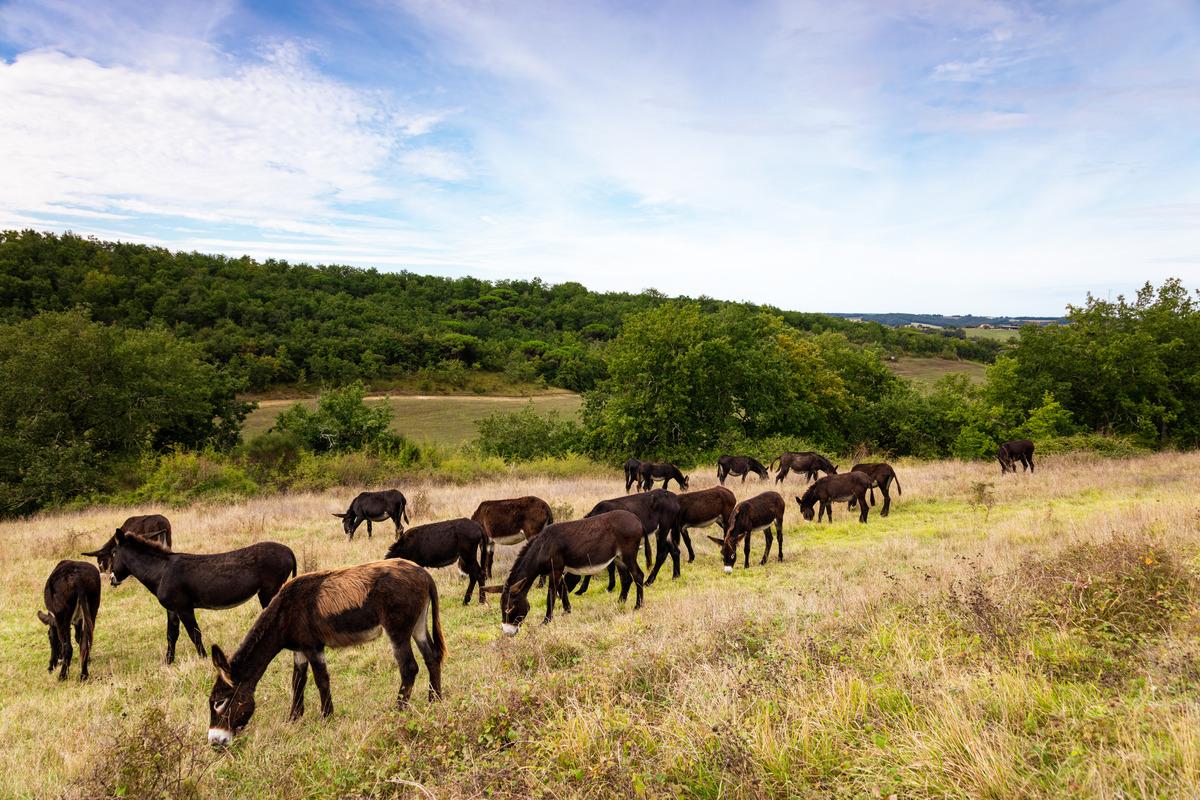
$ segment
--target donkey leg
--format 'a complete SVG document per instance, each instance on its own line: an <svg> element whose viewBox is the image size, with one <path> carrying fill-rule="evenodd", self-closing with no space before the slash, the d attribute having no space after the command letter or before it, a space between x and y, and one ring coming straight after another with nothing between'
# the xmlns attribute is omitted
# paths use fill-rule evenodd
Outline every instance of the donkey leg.
<svg viewBox="0 0 1200 800"><path fill-rule="evenodd" d="M890 494L887 482L880 486L883 499L883 503L881 511L881 516L884 517L888 516L890 509Z"/></svg>
<svg viewBox="0 0 1200 800"><path fill-rule="evenodd" d="M330 681L324 650L318 650L309 655L309 660L320 697L322 714L327 717L333 713L333 705L330 687Z"/></svg>
<svg viewBox="0 0 1200 800"><path fill-rule="evenodd" d="M179 618L182 622L199 655L203 658L207 656L202 640L200 629L194 615L194 609L181 609L178 613Z"/></svg>
<svg viewBox="0 0 1200 800"><path fill-rule="evenodd" d="M559 580L554 567L552 564L550 572L551 577L548 583L546 613L542 624L547 624L552 621L554 605L558 591L558 584Z"/></svg>
<svg viewBox="0 0 1200 800"><path fill-rule="evenodd" d="M590 586L590 580L591 576L583 576L582 580L578 581L578 585L574 593L577 596L584 595Z"/></svg>
<svg viewBox="0 0 1200 800"><path fill-rule="evenodd" d="M648 569L652 564L651 546L650 543L649 533L645 533L643 536L645 560Z"/></svg>
<svg viewBox="0 0 1200 800"><path fill-rule="evenodd" d="M63 681L67 679L69 667L72 659L73 650L71 640L70 623L63 626L59 633L61 653L61 665L58 680Z"/></svg>
<svg viewBox="0 0 1200 800"><path fill-rule="evenodd" d="M688 563L692 563L694 561L695 555L691 540L687 528L681 528L681 536L688 552Z"/></svg>
<svg viewBox="0 0 1200 800"><path fill-rule="evenodd" d="M635 610L639 609L643 606L644 584L644 580L642 571L635 561L629 565L629 572L636 587L636 595Z"/></svg>
<svg viewBox="0 0 1200 800"><path fill-rule="evenodd" d="M166 664L172 664L175 658L175 648L178 637L180 620L176 612L168 611L167 622L167 641Z"/></svg>
<svg viewBox="0 0 1200 800"><path fill-rule="evenodd" d="M304 693L307 681L309 660L307 656L299 651L295 651L293 655L292 702L289 719L294 721L302 717L304 713Z"/></svg>
<svg viewBox="0 0 1200 800"><path fill-rule="evenodd" d="M565 587L565 575L559 575L558 588L564 614L570 614L571 612L569 597L570 592Z"/></svg>
<svg viewBox="0 0 1200 800"><path fill-rule="evenodd" d="M764 552L764 554L759 564L764 566L767 562L772 548L773 538L773 534L771 529L769 526L764 529L766 546Z"/></svg>
<svg viewBox="0 0 1200 800"><path fill-rule="evenodd" d="M411 632L412 637L415 641L428 671L430 686L427 699L431 702L441 699L441 670L443 653L437 650L429 635L427 628L427 610L418 619Z"/></svg>
<svg viewBox="0 0 1200 800"><path fill-rule="evenodd" d="M405 708L408 704L419 668L412 650L408 632L404 632L402 641L393 640L393 652L401 674L401 684L397 699L397 704L400 709Z"/></svg>
<svg viewBox="0 0 1200 800"><path fill-rule="evenodd" d="M869 508L865 502L860 504L861 506L860 519L860 523L864 523L867 521L869 510Z"/></svg>
<svg viewBox="0 0 1200 800"><path fill-rule="evenodd" d="M783 562L783 536L782 517L777 520L776 525L777 530L776 530L778 554L778 561Z"/></svg>
<svg viewBox="0 0 1200 800"><path fill-rule="evenodd" d="M748 569L749 565L749 560L751 545L751 540L752 536L751 533L747 533L744 537L744 568Z"/></svg>
<svg viewBox="0 0 1200 800"><path fill-rule="evenodd" d="M372 520L368 518L366 521L368 535L368 539L372 539Z"/></svg>
<svg viewBox="0 0 1200 800"><path fill-rule="evenodd" d="M618 569L621 582L621 590L618 598L620 603L626 602L629 590L632 583L632 575L623 563Z"/></svg>
<svg viewBox="0 0 1200 800"><path fill-rule="evenodd" d="M655 582L657 575L669 552L666 536L660 528L657 534L657 551L654 565L645 583L650 586Z"/></svg>
<svg viewBox="0 0 1200 800"><path fill-rule="evenodd" d="M608 569L608 575L609 579L606 591L610 593L613 592L616 585L616 567L615 563L610 563Z"/></svg>

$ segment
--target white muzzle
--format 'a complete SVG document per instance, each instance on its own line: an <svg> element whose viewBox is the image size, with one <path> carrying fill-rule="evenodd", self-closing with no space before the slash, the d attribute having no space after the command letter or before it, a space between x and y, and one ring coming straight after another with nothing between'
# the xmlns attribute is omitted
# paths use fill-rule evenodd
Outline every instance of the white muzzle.
<svg viewBox="0 0 1200 800"><path fill-rule="evenodd" d="M511 637L516 636L519 630L519 627L508 623L502 623L502 630L505 635Z"/></svg>
<svg viewBox="0 0 1200 800"><path fill-rule="evenodd" d="M726 574L730 574L733 572L733 568L734 567L726 565L728 566L724 566L724 571Z"/></svg>
<svg viewBox="0 0 1200 800"><path fill-rule="evenodd" d="M207 735L209 744L212 746L226 747L230 744L233 738L232 732L226 729L220 728L210 728Z"/></svg>

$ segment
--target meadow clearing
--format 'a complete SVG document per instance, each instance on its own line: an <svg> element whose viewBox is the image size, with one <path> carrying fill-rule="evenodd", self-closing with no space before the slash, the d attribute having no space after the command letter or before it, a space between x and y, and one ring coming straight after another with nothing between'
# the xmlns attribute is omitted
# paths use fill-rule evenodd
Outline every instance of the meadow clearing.
<svg viewBox="0 0 1200 800"><path fill-rule="evenodd" d="M564 418L575 418L582 404L581 395L560 391L528 396L483 395L370 395L365 400L366 404L386 403L393 413L392 426L395 431L417 443L456 446L463 444L477 435L477 422L490 414L515 412L529 404L540 413L556 412ZM246 440L269 429L280 414L293 404L301 402L312 408L316 408L316 397L298 399L264 399L247 418L243 427L243 435Z"/></svg>
<svg viewBox="0 0 1200 800"><path fill-rule="evenodd" d="M955 374L965 374L975 383L981 383L985 380L987 365L978 362L950 359L900 356L895 360L885 360L885 365L895 374L904 378L931 383L946 375Z"/></svg>
<svg viewBox="0 0 1200 800"><path fill-rule="evenodd" d="M461 797L1192 797L1200 795L1200 627L1194 604L1200 522L1195 503L1200 453L1156 455L1124 461L1070 455L1040 459L1038 473L1001 476L995 463L896 462L902 489L889 517L861 525L840 505L833 525L803 522L793 499L801 483L788 479L785 561L759 566L763 537L755 533L750 568L726 576L706 531L692 531L698 558L673 582L665 571L638 613L596 587L543 628L544 592L531 592L531 618L514 640L500 636L498 604L460 606L465 581L454 568L436 570L447 642L443 702L428 704L423 666L409 710L392 706L400 677L385 641L329 653L335 714L322 720L310 681L307 717L288 723L291 660L281 654L257 689L258 712L230 750L216 753L205 742L213 668L181 638L176 665L163 665L165 613L136 581L104 590L88 683L48 675L46 633L36 618L43 582L56 561L99 545L127 515L159 509L113 508L40 516L0 524L0 740L0 793L7 797L202 797L206 798ZM385 525L348 543L330 512L344 509L353 491L343 490L170 510L177 550L215 552L270 538L293 547L303 572L380 558L392 537ZM550 502L559 518L583 515L595 501L622 493L620 472L568 479L498 479L465 486L405 484L414 523L470 514L480 499L535 493ZM233 651L259 610L254 602L233 610L197 612L205 642ZM753 478L730 483L740 500L769 487ZM516 548L499 547L496 581L505 574ZM715 482L708 469L691 477L693 490Z"/></svg>

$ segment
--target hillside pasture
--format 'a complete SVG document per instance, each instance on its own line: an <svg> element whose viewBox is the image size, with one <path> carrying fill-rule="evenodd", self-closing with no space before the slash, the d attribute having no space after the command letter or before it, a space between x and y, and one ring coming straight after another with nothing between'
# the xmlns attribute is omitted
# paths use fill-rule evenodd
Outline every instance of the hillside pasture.
<svg viewBox="0 0 1200 800"><path fill-rule="evenodd" d="M498 604L460 606L465 579L453 568L436 570L448 646L443 703L426 703L423 672L410 710L393 707L399 676L386 640L328 653L336 713L323 721L310 680L307 717L288 723L291 659L281 654L260 684L252 725L229 751L214 752L204 743L213 670L181 637L177 664L164 666L164 612L136 581L103 592L89 682L59 682L46 672L46 632L35 616L44 580L56 561L97 546L125 516L158 509L117 508L40 516L0 525L0 647L5 656L0 711L0 783L6 797L512 797L1036 797L1192 797L1200 795L1200 632L1193 597L1200 529L1194 499L1200 486L1200 454L1162 454L1126 462L1067 455L1039 460L1038 473L1001 477L994 463L897 463L902 490L889 517L859 525L840 503L833 524L804 523L793 500L802 484L786 482L785 561L759 566L764 536L754 533L750 569L723 575L717 549L700 529L691 533L698 557L675 582L664 572L637 613L597 587L543 628L544 592L533 591L530 619L514 640L500 636ZM170 512L178 550L214 552L272 538L293 547L303 572L380 558L391 534L347 542L330 512L344 508L352 490L265 498ZM620 473L605 478L497 480L469 486L406 484L414 524L470 514L480 499L537 493L563 518L583 515L597 500L622 493ZM253 603L231 610L197 612L205 642L233 651L259 611ZM752 478L730 486L742 500L773 485ZM516 548L498 548L497 577L505 574ZM694 489L715 482L708 469L692 473Z"/></svg>
<svg viewBox="0 0 1200 800"><path fill-rule="evenodd" d="M393 411L392 429L416 442L450 446L460 445L475 437L479 420L493 413L517 411L529 403L540 413L558 412L563 418L575 418L583 402L580 395L564 392L528 396L422 395L374 395L366 398L366 403L387 403ZM260 401L258 407L248 417L243 428L243 438L248 439L269 429L280 414L293 404L300 402L311 408L316 408L316 397L299 399L271 399Z"/></svg>
<svg viewBox="0 0 1200 800"><path fill-rule="evenodd" d="M1017 337L1020 333L1016 330L1011 329L985 328L965 328L966 337L977 339L988 339L1001 342L1007 342Z"/></svg>
<svg viewBox="0 0 1200 800"><path fill-rule="evenodd" d="M886 365L896 374L904 378L931 383L946 375L953 374L964 374L977 384L985 381L987 365L977 362L938 358L917 358L901 356L894 360L885 361Z"/></svg>

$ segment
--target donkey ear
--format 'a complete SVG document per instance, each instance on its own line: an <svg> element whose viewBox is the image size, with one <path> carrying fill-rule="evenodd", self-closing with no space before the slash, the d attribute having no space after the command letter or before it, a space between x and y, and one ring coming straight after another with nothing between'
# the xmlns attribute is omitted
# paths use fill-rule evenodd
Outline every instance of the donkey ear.
<svg viewBox="0 0 1200 800"><path fill-rule="evenodd" d="M503 592L503 587L498 585L491 586L487 586L482 590L486 593L497 594Z"/></svg>
<svg viewBox="0 0 1200 800"><path fill-rule="evenodd" d="M114 534L117 544L123 544L126 538L126 534L123 530L118 528Z"/></svg>
<svg viewBox="0 0 1200 800"><path fill-rule="evenodd" d="M211 654L213 663L221 679L232 686L234 683L231 676L231 668L227 659L221 648L217 644L213 644L211 648Z"/></svg>
<svg viewBox="0 0 1200 800"><path fill-rule="evenodd" d="M797 503L798 504L802 505L802 499L798 496L794 496L794 498Z"/></svg>
<svg viewBox="0 0 1200 800"><path fill-rule="evenodd" d="M706 535L710 540L720 546L724 546L724 540L720 538L710 535Z"/></svg>
<svg viewBox="0 0 1200 800"><path fill-rule="evenodd" d="M52 612L44 612L39 610L37 613L38 619L44 624L48 626L54 622L54 616Z"/></svg>
<svg viewBox="0 0 1200 800"><path fill-rule="evenodd" d="M101 549L95 551L81 552L81 555L87 557L99 557L102 553Z"/></svg>
<svg viewBox="0 0 1200 800"><path fill-rule="evenodd" d="M332 515L339 518L344 518L348 515L345 513L341 513L333 512Z"/></svg>
<svg viewBox="0 0 1200 800"><path fill-rule="evenodd" d="M512 593L519 593L523 588L530 580L527 578L521 578L511 584L510 589Z"/></svg>

